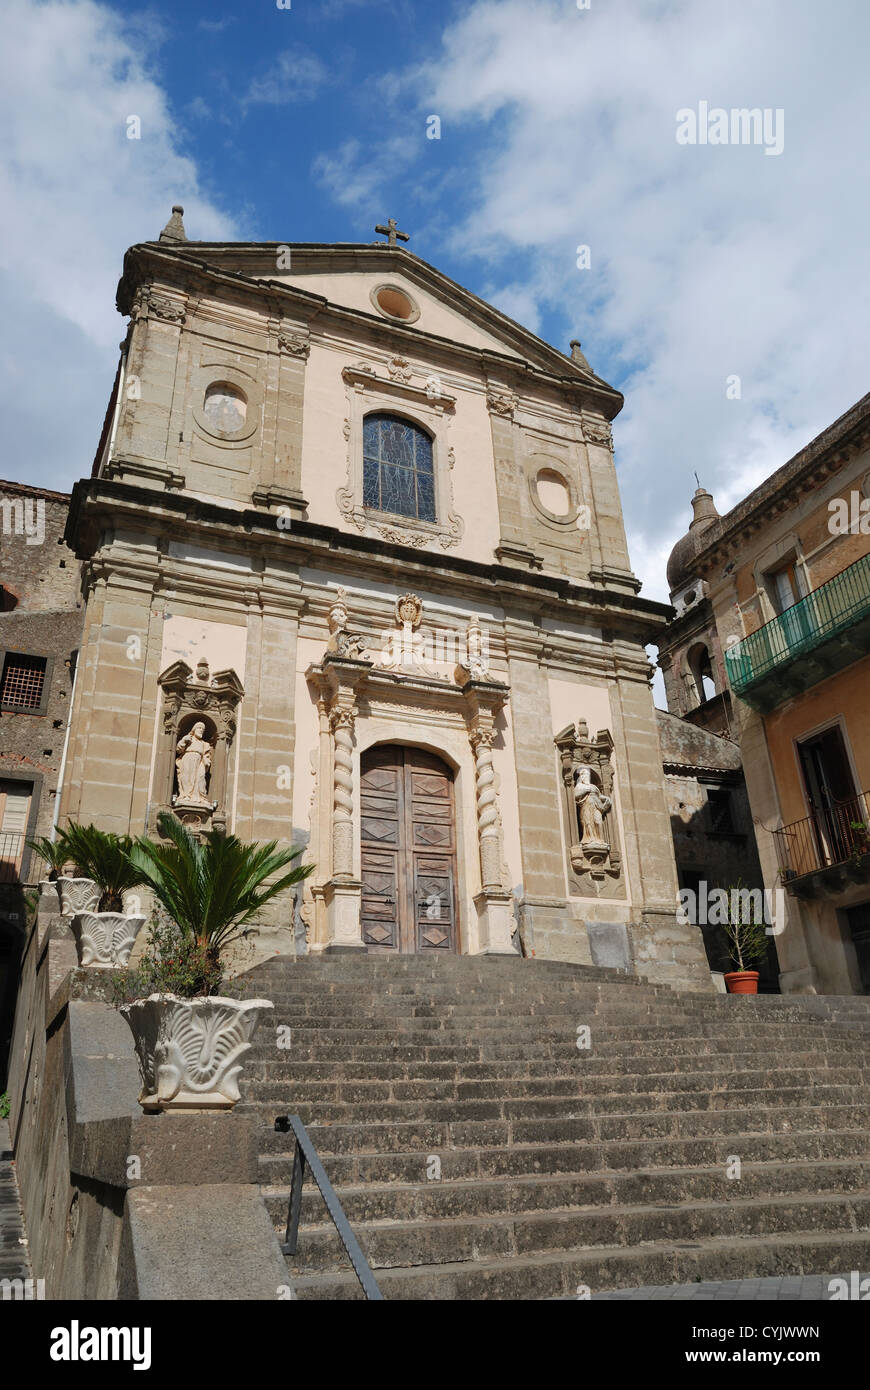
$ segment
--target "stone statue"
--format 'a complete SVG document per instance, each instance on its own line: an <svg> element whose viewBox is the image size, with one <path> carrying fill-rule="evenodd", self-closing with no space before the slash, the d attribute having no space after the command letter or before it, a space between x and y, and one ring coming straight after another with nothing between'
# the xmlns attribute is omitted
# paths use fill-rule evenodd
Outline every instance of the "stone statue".
<svg viewBox="0 0 870 1390"><path fill-rule="evenodd" d="M207 781L212 759L212 746L205 738L205 724L199 721L178 741L176 761L178 792L175 801L195 805L212 807L207 792Z"/></svg>
<svg viewBox="0 0 870 1390"><path fill-rule="evenodd" d="M574 798L578 809L582 834L580 843L585 847L606 848L608 843L604 834L603 818L611 809L612 799L606 795L592 782L590 769L586 764L577 769L574 775Z"/></svg>
<svg viewBox="0 0 870 1390"><path fill-rule="evenodd" d="M358 660L369 660L369 655L362 635L353 633L348 630L349 615L346 599L346 591L343 586L338 588L335 599L328 613L328 624L330 636L327 645L327 651L341 657Z"/></svg>

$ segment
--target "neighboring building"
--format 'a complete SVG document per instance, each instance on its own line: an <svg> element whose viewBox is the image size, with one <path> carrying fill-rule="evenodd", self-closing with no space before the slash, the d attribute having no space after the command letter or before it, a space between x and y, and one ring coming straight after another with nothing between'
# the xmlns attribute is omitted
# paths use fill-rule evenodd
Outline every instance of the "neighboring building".
<svg viewBox="0 0 870 1390"><path fill-rule="evenodd" d="M680 888L691 892L711 971L722 973L733 969L724 932L707 906L717 890L750 889L764 888L739 749L732 741L695 726L688 719L657 709L663 769ZM778 965L772 937L766 962L759 965L761 992L778 992ZM668 636L667 630L659 652L664 651Z"/></svg>
<svg viewBox="0 0 870 1390"><path fill-rule="evenodd" d="M640 597L626 547L609 427L623 398L592 372L577 342L565 356L398 245L394 223L386 245L190 244L177 209L159 239L128 251L117 306L131 321L93 477L75 485L67 534L82 564L87 607L61 815L121 831L155 831L158 812L171 808L192 827L228 827L244 838L302 842L315 866L296 919L285 901L262 924L255 951L510 952L623 966L662 982L711 989L700 933L676 919L677 885L645 645L660 634L668 608Z"/></svg>
<svg viewBox="0 0 870 1390"><path fill-rule="evenodd" d="M693 561L702 547L704 533L719 517L711 495L699 486L693 499L694 516L689 531L675 546L668 561L667 576L671 602L677 611L659 644L659 665L663 672L668 711L715 734L731 735L731 704L717 628L706 582L699 578Z"/></svg>
<svg viewBox="0 0 870 1390"><path fill-rule="evenodd" d="M715 616L715 635L704 614L696 632L690 628L692 605L685 604L669 634L666 682L679 699L681 673L689 663L689 642L706 643L723 708L727 708L721 679L722 653L731 693L729 723L740 748L766 886L783 888L785 926L776 939L783 992L861 993L870 990L870 728L870 399L867 395L722 518L717 515L708 494L696 493L693 527L674 549L669 570L681 591L694 592Z"/></svg>
<svg viewBox="0 0 870 1390"><path fill-rule="evenodd" d="M0 481L0 1084L5 1066L5 1047L11 1032L18 954L25 923L24 888L45 875L43 863L27 848L27 839L51 833L68 726L76 658L83 621L78 564L63 541L69 503L67 495L8 481Z"/></svg>

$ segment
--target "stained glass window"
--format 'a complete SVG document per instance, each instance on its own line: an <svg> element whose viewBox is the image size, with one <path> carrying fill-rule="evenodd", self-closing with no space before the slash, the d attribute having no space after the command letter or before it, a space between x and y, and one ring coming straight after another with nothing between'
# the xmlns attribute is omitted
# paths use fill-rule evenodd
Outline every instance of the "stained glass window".
<svg viewBox="0 0 870 1390"><path fill-rule="evenodd" d="M363 431L364 506L381 511L425 521L436 522L432 440L423 430L405 420L385 414L372 414L365 417Z"/></svg>

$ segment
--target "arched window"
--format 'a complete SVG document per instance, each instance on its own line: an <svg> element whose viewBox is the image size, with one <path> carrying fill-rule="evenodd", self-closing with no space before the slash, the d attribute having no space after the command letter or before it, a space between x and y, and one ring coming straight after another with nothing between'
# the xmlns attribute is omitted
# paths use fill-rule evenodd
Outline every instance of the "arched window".
<svg viewBox="0 0 870 1390"><path fill-rule="evenodd" d="M717 692L709 653L707 647L701 643L691 649L688 655L688 664L691 677L698 703L702 704L715 696Z"/></svg>
<svg viewBox="0 0 870 1390"><path fill-rule="evenodd" d="M432 438L423 430L409 421L387 414L377 413L366 416L363 423L363 499L365 508L430 522L436 521Z"/></svg>

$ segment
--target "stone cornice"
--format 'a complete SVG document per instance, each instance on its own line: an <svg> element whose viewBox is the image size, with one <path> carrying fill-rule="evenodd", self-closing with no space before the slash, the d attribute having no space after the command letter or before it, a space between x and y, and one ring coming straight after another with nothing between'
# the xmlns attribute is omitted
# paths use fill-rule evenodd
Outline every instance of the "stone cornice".
<svg viewBox="0 0 870 1390"><path fill-rule="evenodd" d="M580 585L560 575L518 570L406 547L312 523L294 520L292 530L278 530L275 515L251 509L240 511L178 493L169 493L104 479L86 479L74 485L64 538L80 560L91 560L104 543L103 536L126 528L151 536L155 550L165 551L167 538L250 557L258 569L306 566L347 572L404 588L435 588L441 593L598 627L605 626L638 643L654 642L671 612L670 606L609 588ZM233 577L208 569L209 583L258 586L260 573ZM163 555L162 565L179 573L184 562ZM149 563L137 548L134 564L149 569Z"/></svg>

